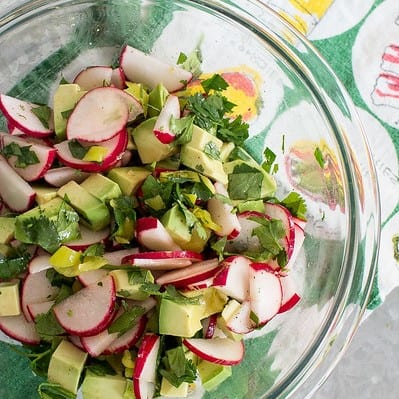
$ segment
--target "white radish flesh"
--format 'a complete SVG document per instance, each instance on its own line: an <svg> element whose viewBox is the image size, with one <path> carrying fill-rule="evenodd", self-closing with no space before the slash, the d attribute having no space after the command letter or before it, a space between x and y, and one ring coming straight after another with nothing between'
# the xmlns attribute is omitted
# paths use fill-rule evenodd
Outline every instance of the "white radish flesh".
<svg viewBox="0 0 399 399"><path fill-rule="evenodd" d="M53 168L49 170L45 173L43 177L46 182L51 185L55 187L60 187L64 185L70 181L77 181L75 182L80 183L86 179L89 175L88 173L77 170L75 168L64 166L66 167Z"/></svg>
<svg viewBox="0 0 399 399"><path fill-rule="evenodd" d="M4 316L0 317L0 330L10 337L22 343L30 345L36 345L40 343L40 338L36 331L35 324L26 320L25 316L21 313L20 315L16 316Z"/></svg>
<svg viewBox="0 0 399 399"><path fill-rule="evenodd" d="M141 379L141 380L154 383L156 379L156 369L158 357L160 346L160 338L157 334L148 333L143 336L138 352L133 377L136 379Z"/></svg>
<svg viewBox="0 0 399 399"><path fill-rule="evenodd" d="M81 71L75 78L73 83L79 85L82 90L88 91L99 87L110 86L112 78L112 68L107 66L91 66Z"/></svg>
<svg viewBox="0 0 399 399"><path fill-rule="evenodd" d="M38 315L45 314L49 312L53 305L54 305L55 301L47 301L45 302L28 304L27 307L30 316L32 320L35 320Z"/></svg>
<svg viewBox="0 0 399 399"><path fill-rule="evenodd" d="M178 97L173 95L169 95L164 105L159 114L154 126L153 133L161 143L166 144L170 144L175 138L175 134L172 130L171 121L172 118L176 119L180 118L180 106Z"/></svg>
<svg viewBox="0 0 399 399"><path fill-rule="evenodd" d="M289 273L285 276L280 276L280 280L282 292L282 298L281 305L279 309L278 313L283 313L289 310L295 306L299 302L301 298L297 290L294 280Z"/></svg>
<svg viewBox="0 0 399 399"><path fill-rule="evenodd" d="M80 238L72 241L66 242L64 245L72 249L77 250L85 250L90 246L97 243L103 244L110 235L110 231L109 226L103 229L98 231L94 231L82 225L79 226L81 236Z"/></svg>

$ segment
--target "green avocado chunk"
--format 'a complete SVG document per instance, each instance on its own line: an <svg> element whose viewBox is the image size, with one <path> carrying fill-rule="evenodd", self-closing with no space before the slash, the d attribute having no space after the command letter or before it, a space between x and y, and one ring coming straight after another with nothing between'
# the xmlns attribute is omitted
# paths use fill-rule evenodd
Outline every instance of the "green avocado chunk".
<svg viewBox="0 0 399 399"><path fill-rule="evenodd" d="M118 184L123 194L124 195L129 196L134 195L141 184L151 173L151 171L143 167L135 166L128 166L124 167L117 167L110 170L108 174L108 178L112 180Z"/></svg>
<svg viewBox="0 0 399 399"><path fill-rule="evenodd" d="M85 378L82 384L82 394L84 399L101 399L105 398L110 399L123 399L126 388L127 382L126 378L118 375L100 375L86 374Z"/></svg>
<svg viewBox="0 0 399 399"><path fill-rule="evenodd" d="M0 244L8 244L14 238L15 228L15 218L11 217L0 217Z"/></svg>
<svg viewBox="0 0 399 399"><path fill-rule="evenodd" d="M213 363L205 360L201 360L197 367L202 384L206 391L210 391L214 389L224 381L232 375L232 370L231 366L225 366L218 364Z"/></svg>
<svg viewBox="0 0 399 399"><path fill-rule="evenodd" d="M94 173L96 174L92 174L79 185L103 202L107 202L112 199L117 198L122 195L122 191L117 183L99 173Z"/></svg>

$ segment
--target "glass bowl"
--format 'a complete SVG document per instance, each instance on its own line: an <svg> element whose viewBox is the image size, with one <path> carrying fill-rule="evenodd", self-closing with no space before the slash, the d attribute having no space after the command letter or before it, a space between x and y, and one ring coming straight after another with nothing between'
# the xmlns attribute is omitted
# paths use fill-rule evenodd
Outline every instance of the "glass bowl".
<svg viewBox="0 0 399 399"><path fill-rule="evenodd" d="M368 299L376 265L379 238L379 201L375 171L363 132L350 99L332 71L303 37L271 10L255 0L226 1L150 0L34 0L30 1L2 1L0 8L0 92L40 103L49 103L49 94L62 77L69 78L80 69L89 65L105 65L115 61L115 56L126 43L174 63L181 52L189 53L199 44L203 58L203 72L239 72L251 77L256 84L256 92L245 105L249 110L250 134L246 147L257 161L262 160L264 148L270 147L276 155L278 196L296 190L306 199L308 207L305 243L293 271L302 300L292 310L278 316L246 340L246 355L244 361L233 369L233 376L211 393L198 392L197 397L230 399L308 397L319 387L331 371L350 341L360 321ZM25 364L14 361L11 365L2 364L2 368L11 372L0 376L2 397L18 397L16 385L31 387L25 380L32 378ZM2 346L1 362L11 356L9 348ZM25 392L24 397L33 397L33 392ZM1 130L7 129L3 119Z"/></svg>

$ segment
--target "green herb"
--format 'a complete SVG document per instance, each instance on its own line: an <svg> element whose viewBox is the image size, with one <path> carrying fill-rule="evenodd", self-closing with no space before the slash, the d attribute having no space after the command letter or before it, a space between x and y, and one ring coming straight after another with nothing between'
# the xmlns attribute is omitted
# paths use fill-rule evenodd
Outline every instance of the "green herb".
<svg viewBox="0 0 399 399"><path fill-rule="evenodd" d="M90 375L102 376L111 375L115 375L116 373L114 369L112 368L108 362L101 359L90 358L90 363L85 366L86 372L92 374Z"/></svg>
<svg viewBox="0 0 399 399"><path fill-rule="evenodd" d="M220 201L225 204L231 205L233 206L234 204L232 200L228 197L224 195L217 193L216 192L213 196L214 198L219 200Z"/></svg>
<svg viewBox="0 0 399 399"><path fill-rule="evenodd" d="M203 151L209 158L220 161L220 151L216 144L212 141L211 141L207 143L206 143L203 149Z"/></svg>
<svg viewBox="0 0 399 399"><path fill-rule="evenodd" d="M192 137L194 116L185 116L187 117L177 118L172 117L170 120L170 124L171 130L175 135L175 137L171 144L172 146L181 145L191 141Z"/></svg>
<svg viewBox="0 0 399 399"><path fill-rule="evenodd" d="M219 261L222 261L224 259L224 255L225 247L227 243L227 238L225 235L224 237L218 240L211 244L211 247L216 253L218 255Z"/></svg>
<svg viewBox="0 0 399 399"><path fill-rule="evenodd" d="M69 141L68 142L68 146L72 156L77 159L83 159L89 150L91 146L83 146L78 140L74 139Z"/></svg>
<svg viewBox="0 0 399 399"><path fill-rule="evenodd" d="M285 149L285 134L283 134L282 137L281 150L284 155Z"/></svg>
<svg viewBox="0 0 399 399"><path fill-rule="evenodd" d="M39 314L35 319L35 327L38 334L43 341L52 342L55 336L59 336L65 333L64 329L58 323L52 310L51 310L45 314Z"/></svg>
<svg viewBox="0 0 399 399"><path fill-rule="evenodd" d="M227 89L229 85L228 84L223 77L219 74L215 74L208 79L201 81L201 85L207 95L211 90L218 91L222 91Z"/></svg>
<svg viewBox="0 0 399 399"><path fill-rule="evenodd" d="M198 46L188 55L187 55L181 52L178 57L177 64L181 66L184 69L192 73L194 78L199 77L202 72L201 68L202 60L202 55L199 46Z"/></svg>
<svg viewBox="0 0 399 399"><path fill-rule="evenodd" d="M105 248L104 244L98 243L90 245L88 248L86 248L82 255L83 257L83 258L87 256L103 256L105 252Z"/></svg>
<svg viewBox="0 0 399 399"><path fill-rule="evenodd" d="M54 268L51 268L46 271L46 276L52 286L60 287L61 289L57 297L60 296L61 291L63 286L70 288L75 280L75 278L71 277L67 277L57 272Z"/></svg>
<svg viewBox="0 0 399 399"><path fill-rule="evenodd" d="M118 336L121 336L135 326L138 319L140 317L145 313L145 309L140 306L134 306L130 307L126 306L123 313L113 321L111 325L108 327L108 331L110 334L114 333L118 333Z"/></svg>
<svg viewBox="0 0 399 399"><path fill-rule="evenodd" d="M175 348L167 350L162 358L159 373L164 377L170 382L173 386L178 387L184 382L193 383L196 379L196 368L192 361L186 358L184 352L183 348L180 346Z"/></svg>
<svg viewBox="0 0 399 399"><path fill-rule="evenodd" d="M398 235L394 235L392 238L393 248L393 255L395 260L398 261L399 261L399 237Z"/></svg>
<svg viewBox="0 0 399 399"><path fill-rule="evenodd" d="M57 384L44 382L39 385L38 390L39 395L41 399L76 399L76 395L69 391L65 389L61 386Z"/></svg>
<svg viewBox="0 0 399 399"><path fill-rule="evenodd" d="M7 160L13 156L17 157L14 163L14 167L23 169L31 165L36 164L40 162L38 158L36 153L30 149L32 145L21 146L14 142L7 145L0 151Z"/></svg>
<svg viewBox="0 0 399 399"><path fill-rule="evenodd" d="M217 137L225 142L232 142L237 145L242 145L249 136L249 125L243 121L241 114L238 117L232 120L228 119L223 119L223 126L217 130Z"/></svg>
<svg viewBox="0 0 399 399"><path fill-rule="evenodd" d="M110 200L110 205L113 211L113 214L116 226L112 235L118 243L128 244L134 237L136 217L136 212L134 208L136 204L133 198L128 196L122 196L115 199Z"/></svg>
<svg viewBox="0 0 399 399"><path fill-rule="evenodd" d="M200 300L203 297L200 295L193 297L187 297L182 294L178 291L174 285L167 285L165 290L162 294L163 298L170 300L177 303L186 304L190 304L195 305L199 304Z"/></svg>
<svg viewBox="0 0 399 399"><path fill-rule="evenodd" d="M228 175L228 185L229 197L233 200L237 200L260 199L261 189L264 177L262 172L258 169L244 163L241 163L235 166L232 173Z"/></svg>
<svg viewBox="0 0 399 399"><path fill-rule="evenodd" d="M46 129L50 128L49 127L49 122L52 115L52 111L50 107L46 105L40 105L40 106L32 108L31 110L33 114L37 117Z"/></svg>
<svg viewBox="0 0 399 399"><path fill-rule="evenodd" d="M129 270L128 273L128 281L130 285L140 284L149 282L152 283L154 279L150 270L146 270L138 268L136 269L138 270Z"/></svg>
<svg viewBox="0 0 399 399"><path fill-rule="evenodd" d="M63 119L68 119L69 117L72 113L74 109L73 107L72 109L71 109L64 111L61 112L61 115Z"/></svg>
<svg viewBox="0 0 399 399"><path fill-rule="evenodd" d="M17 277L27 269L31 256L27 251L25 245L21 244L20 246L13 248L10 253L7 257L0 255L0 280L9 280L13 278Z"/></svg>
<svg viewBox="0 0 399 399"><path fill-rule="evenodd" d="M325 160L322 152L320 148L318 147L317 146L314 152L314 155L316 160L322 169L324 168L325 164Z"/></svg>
<svg viewBox="0 0 399 399"><path fill-rule="evenodd" d="M66 80L64 76L62 76L59 84L61 85L65 84L69 84L70 83Z"/></svg>
<svg viewBox="0 0 399 399"><path fill-rule="evenodd" d="M290 192L280 203L289 210L292 215L299 218L299 219L306 220L306 216L307 208L305 200L296 192Z"/></svg>
<svg viewBox="0 0 399 399"><path fill-rule="evenodd" d="M268 173L272 172L271 171L272 166L276 158L276 154L268 147L265 148L263 155L264 153L265 160L262 164L262 168Z"/></svg>
<svg viewBox="0 0 399 399"><path fill-rule="evenodd" d="M76 239L80 238L79 217L78 213L70 206L67 203L65 198L60 207L55 223L59 239L61 243L67 242Z"/></svg>

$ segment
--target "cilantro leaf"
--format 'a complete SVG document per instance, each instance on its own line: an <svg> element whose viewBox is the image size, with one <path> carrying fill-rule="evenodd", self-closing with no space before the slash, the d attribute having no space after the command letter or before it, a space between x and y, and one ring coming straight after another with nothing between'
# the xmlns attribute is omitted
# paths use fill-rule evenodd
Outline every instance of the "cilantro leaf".
<svg viewBox="0 0 399 399"><path fill-rule="evenodd" d="M128 244L134 237L136 217L135 202L133 198L128 196L122 196L117 198L110 201L110 205L113 211L114 218L116 226L112 236L120 243Z"/></svg>
<svg viewBox="0 0 399 399"><path fill-rule="evenodd" d="M170 120L170 126L172 131L175 135L174 139L171 143L172 146L182 145L190 141L191 141L193 129L193 124L194 116L185 116L187 117L177 118L172 117Z"/></svg>
<svg viewBox="0 0 399 399"><path fill-rule="evenodd" d="M115 371L110 365L107 361L101 359L95 358L90 358L90 363L85 366L86 372L92 374L90 375L102 376L111 375L115 375L116 373Z"/></svg>
<svg viewBox="0 0 399 399"><path fill-rule="evenodd" d="M66 242L71 241L80 237L79 220L79 216L77 212L64 200L60 207L55 223L59 239L62 243Z"/></svg>
<svg viewBox="0 0 399 399"><path fill-rule="evenodd" d="M183 348L180 346L175 348L167 350L161 360L160 374L168 380L173 386L178 387L184 382L191 383L195 381L196 377L196 368L191 359L186 359Z"/></svg>
<svg viewBox="0 0 399 399"><path fill-rule="evenodd" d="M194 77L198 77L202 72L201 68L202 60L202 54L200 48L197 46L191 53L187 55L181 52L178 57L177 64L181 66L184 69L192 73Z"/></svg>
<svg viewBox="0 0 399 399"><path fill-rule="evenodd" d="M219 160L221 159L220 156L221 156L220 151L216 144L212 141L208 141L210 142L206 143L203 149L203 152L210 158L215 160Z"/></svg>
<svg viewBox="0 0 399 399"><path fill-rule="evenodd" d="M41 399L76 399L76 395L73 393L65 389L60 385L59 384L43 382L39 385L38 390L39 395Z"/></svg>
<svg viewBox="0 0 399 399"><path fill-rule="evenodd" d="M242 116L240 114L238 117L232 120L228 119L227 118L223 119L223 125L217 132L217 137L223 141L228 142L232 142L237 145L242 145L249 136L249 125L242 120Z"/></svg>
<svg viewBox="0 0 399 399"><path fill-rule="evenodd" d="M228 190L230 199L234 200L238 200L259 199L261 194L261 190L264 177L262 171L249 165L244 163L240 163L234 167L233 172L228 175Z"/></svg>
<svg viewBox="0 0 399 399"><path fill-rule="evenodd" d="M118 333L118 337L122 335L135 326L137 319L145 313L145 309L140 306L136 306L128 307L126 304L124 311L120 316L116 318L108 328L108 332L111 334L114 333Z"/></svg>
<svg viewBox="0 0 399 399"><path fill-rule="evenodd" d="M68 146L69 150L70 151L72 156L77 159L83 159L89 150L91 146L83 146L78 140L74 139L68 142Z"/></svg>
<svg viewBox="0 0 399 399"><path fill-rule="evenodd" d="M272 172L271 171L272 166L276 158L276 154L268 147L266 147L263 153L265 160L262 164L262 168L268 173Z"/></svg>
<svg viewBox="0 0 399 399"><path fill-rule="evenodd" d="M178 291L174 285L167 285L165 290L162 294L163 298L170 300L177 303L186 304L192 304L194 305L199 304L200 299L203 297L200 295L193 297L187 297L182 294Z"/></svg>
<svg viewBox="0 0 399 399"><path fill-rule="evenodd" d="M83 257L83 258L87 256L100 256L104 255L105 249L104 244L98 243L90 245L88 248L86 248L82 255Z"/></svg>
<svg viewBox="0 0 399 399"><path fill-rule="evenodd" d="M40 162L36 153L30 149L32 145L21 146L14 142L4 146L0 152L3 154L6 159L8 159L15 155L16 159L13 166L23 169L31 165L36 164Z"/></svg>
<svg viewBox="0 0 399 399"><path fill-rule="evenodd" d="M71 109L64 111L61 112L61 115L63 119L68 119L69 117L72 113L74 109L73 107L72 109Z"/></svg>
<svg viewBox="0 0 399 399"><path fill-rule="evenodd" d="M219 261L222 261L224 259L224 255L225 247L227 243L227 236L224 236L224 237L216 241L211 244L211 247L216 253L218 255Z"/></svg>
<svg viewBox="0 0 399 399"><path fill-rule="evenodd" d="M54 314L50 308L50 311L45 314L39 314L35 319L35 327L38 334L43 341L52 342L55 336L63 335L65 331L60 325L57 321Z"/></svg>
<svg viewBox="0 0 399 399"><path fill-rule="evenodd" d="M223 77L219 74L214 74L208 79L201 81L201 85L207 95L211 90L218 91L222 91L228 88L228 84Z"/></svg>
<svg viewBox="0 0 399 399"><path fill-rule="evenodd" d="M34 115L38 118L45 128L49 129L49 121L51 117L52 113L52 111L50 107L46 105L39 105L41 106L33 107L31 110Z"/></svg>
<svg viewBox="0 0 399 399"><path fill-rule="evenodd" d="M299 219L306 220L307 205L303 197L302 197L296 192L290 192L284 199L279 202L288 209L292 215L299 218Z"/></svg>
<svg viewBox="0 0 399 399"><path fill-rule="evenodd" d="M9 280L16 277L27 269L28 264L31 257L29 253L25 251L25 246L21 244L21 246L13 249L9 256L5 257L0 255L0 280Z"/></svg>

